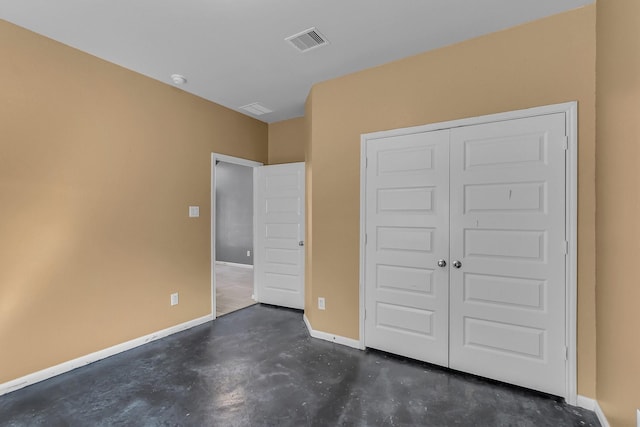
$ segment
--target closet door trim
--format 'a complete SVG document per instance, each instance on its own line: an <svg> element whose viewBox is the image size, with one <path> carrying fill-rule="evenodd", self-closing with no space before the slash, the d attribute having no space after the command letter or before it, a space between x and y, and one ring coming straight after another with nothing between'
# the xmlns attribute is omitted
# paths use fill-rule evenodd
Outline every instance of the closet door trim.
<svg viewBox="0 0 640 427"><path fill-rule="evenodd" d="M566 334L567 349L566 394L563 396L569 404L576 405L577 401L577 241L577 163L578 148L577 127L577 101L475 117L418 126L371 133L361 135L360 188L360 224L359 307L359 346L364 350L365 304L365 283L366 189L367 145L368 141L395 136L406 135L480 124L559 113L565 113L567 135L566 176L566 198L565 202L567 254L566 259Z"/></svg>

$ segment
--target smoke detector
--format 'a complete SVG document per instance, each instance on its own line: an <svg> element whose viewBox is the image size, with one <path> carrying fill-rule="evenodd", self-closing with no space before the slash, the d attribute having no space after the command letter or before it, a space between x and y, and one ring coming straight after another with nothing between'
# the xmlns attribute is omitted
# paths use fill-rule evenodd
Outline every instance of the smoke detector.
<svg viewBox="0 0 640 427"><path fill-rule="evenodd" d="M175 85L181 85L186 84L187 80L183 75L178 74L174 74L172 76L171 74L171 79Z"/></svg>
<svg viewBox="0 0 640 427"><path fill-rule="evenodd" d="M314 27L313 27L306 30L288 37L284 39L291 44L297 49L303 53L316 48L328 45L329 43L327 39Z"/></svg>

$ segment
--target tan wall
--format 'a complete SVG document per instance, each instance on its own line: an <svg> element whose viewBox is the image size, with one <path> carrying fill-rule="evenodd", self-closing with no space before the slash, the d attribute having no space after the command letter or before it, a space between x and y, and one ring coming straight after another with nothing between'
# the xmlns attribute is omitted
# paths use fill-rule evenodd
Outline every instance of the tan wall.
<svg viewBox="0 0 640 427"><path fill-rule="evenodd" d="M640 318L640 275L636 270L640 249L640 13L640 3L636 0L598 0L597 41L597 184L597 332L598 339L597 364L597 399L612 426L635 426L635 410L640 407Z"/></svg>
<svg viewBox="0 0 640 427"><path fill-rule="evenodd" d="M305 119L302 117L282 121L274 123L268 124L268 164L276 164L298 162L303 162L305 159Z"/></svg>
<svg viewBox="0 0 640 427"><path fill-rule="evenodd" d="M210 313L210 208L210 155L211 151L267 162L267 126L260 122L14 26L0 20L0 282L0 383ZM188 219L188 205L200 205L200 218ZM180 292L180 305L171 308L169 304L171 292Z"/></svg>
<svg viewBox="0 0 640 427"><path fill-rule="evenodd" d="M592 5L389 64L322 83L314 86L311 107L313 118L311 149L313 160L312 209L313 229L311 278L306 290L313 303L320 295L326 298L326 311L318 311L312 303L304 307L314 329L358 340L359 292L359 180L360 134L369 132L443 121L575 100L579 102L579 222L578 392L595 398L595 95L595 6Z"/></svg>

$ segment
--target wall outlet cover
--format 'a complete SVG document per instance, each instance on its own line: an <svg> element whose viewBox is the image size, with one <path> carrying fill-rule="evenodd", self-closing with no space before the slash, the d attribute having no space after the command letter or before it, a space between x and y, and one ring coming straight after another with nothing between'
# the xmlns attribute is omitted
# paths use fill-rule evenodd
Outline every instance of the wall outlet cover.
<svg viewBox="0 0 640 427"><path fill-rule="evenodd" d="M319 297L318 300L318 309L323 310L325 310L325 298L323 297Z"/></svg>
<svg viewBox="0 0 640 427"><path fill-rule="evenodd" d="M189 206L189 217L199 217L199 206Z"/></svg>
<svg viewBox="0 0 640 427"><path fill-rule="evenodd" d="M174 293L172 294L171 295L171 306L177 305L179 302L179 295L178 293Z"/></svg>

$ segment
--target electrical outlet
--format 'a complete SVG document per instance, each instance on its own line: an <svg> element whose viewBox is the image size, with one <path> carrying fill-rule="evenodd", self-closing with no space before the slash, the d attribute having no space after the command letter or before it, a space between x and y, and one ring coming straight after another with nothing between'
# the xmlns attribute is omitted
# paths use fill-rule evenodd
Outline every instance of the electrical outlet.
<svg viewBox="0 0 640 427"><path fill-rule="evenodd" d="M251 256L251 252L249 249L247 252L247 257L250 257Z"/></svg>
<svg viewBox="0 0 640 427"><path fill-rule="evenodd" d="M179 295L178 293L174 293L172 294L171 295L171 306L177 305L179 302Z"/></svg>
<svg viewBox="0 0 640 427"><path fill-rule="evenodd" d="M323 310L325 310L325 298L323 297L319 297L318 300L318 309Z"/></svg>

